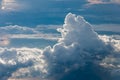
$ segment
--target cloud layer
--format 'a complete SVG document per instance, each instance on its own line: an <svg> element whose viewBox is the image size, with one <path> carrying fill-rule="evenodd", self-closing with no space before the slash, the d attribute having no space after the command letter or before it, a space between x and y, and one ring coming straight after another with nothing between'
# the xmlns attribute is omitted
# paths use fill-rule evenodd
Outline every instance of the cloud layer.
<svg viewBox="0 0 120 80"><path fill-rule="evenodd" d="M119 75L119 65L120 63L118 62L119 58L120 46L120 40L116 40L111 37L98 35L93 29L91 25L82 17L81 16L77 16L74 14L70 13L66 16L65 21L63 27L57 30L61 33L61 37L58 42L52 47L48 46L42 50L37 48L4 48L0 47L0 77L2 80L6 80L14 78L16 79L19 78L30 78L37 78L38 76L38 80L42 79L43 80L45 79L50 80L81 80L79 79L86 80L90 79L99 80L117 80L120 78Z"/></svg>
<svg viewBox="0 0 120 80"><path fill-rule="evenodd" d="M120 1L118 0L86 0L91 4L108 4L112 3L116 4L120 4Z"/></svg>
<svg viewBox="0 0 120 80"><path fill-rule="evenodd" d="M8 25L10 26L0 27L0 38L1 36L0 41L0 46L8 46L12 45L13 40L19 39L20 41L20 39L23 40L24 43L26 38L27 41L28 39L31 40L29 39L34 40L38 40L40 39L54 41L59 40L57 39L61 36L60 35L57 31L56 28L60 26L61 25L45 25L47 26L43 25L38 25L37 27L33 28L21 26L15 25ZM32 43L35 48L37 46L34 46L34 43Z"/></svg>

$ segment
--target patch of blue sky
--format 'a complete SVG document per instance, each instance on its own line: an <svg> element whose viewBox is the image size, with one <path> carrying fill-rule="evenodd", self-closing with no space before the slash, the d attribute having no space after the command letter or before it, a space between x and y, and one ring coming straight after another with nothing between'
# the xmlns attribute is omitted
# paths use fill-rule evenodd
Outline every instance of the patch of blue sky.
<svg viewBox="0 0 120 80"><path fill-rule="evenodd" d="M52 46L58 42L56 40L52 40L40 39L36 39L32 38L34 39L30 38L32 39L20 38L14 38L10 40L10 44L7 46L8 48L12 47L17 48L25 47L30 48L41 48L42 49L46 47L47 46Z"/></svg>
<svg viewBox="0 0 120 80"><path fill-rule="evenodd" d="M63 24L64 20L64 16L69 12L71 12L80 15L84 16L86 20L93 24L119 24L120 22L120 8L119 10L120 4L118 4L119 1L117 0L113 1L95 0L94 1L90 0L56 0L51 0L47 1L47 0L42 1L34 0L28 1L30 0L25 0L19 1L21 0L16 0L22 8L20 10L16 8L17 10L12 11L8 11L0 10L0 26L3 26L11 24L14 25L20 25L29 26L33 27L37 25L42 24L46 25L53 24L57 25L60 24L60 25Z"/></svg>

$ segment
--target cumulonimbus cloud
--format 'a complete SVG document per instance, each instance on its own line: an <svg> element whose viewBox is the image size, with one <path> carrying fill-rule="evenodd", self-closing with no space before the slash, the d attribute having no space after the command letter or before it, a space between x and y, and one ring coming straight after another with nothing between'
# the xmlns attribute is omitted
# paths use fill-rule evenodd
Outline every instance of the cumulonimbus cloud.
<svg viewBox="0 0 120 80"><path fill-rule="evenodd" d="M38 80L41 78L43 80L47 78L49 80L76 80L77 76L77 80L79 79L86 80L90 79L103 80L109 79L110 80L118 80L119 75L120 74L115 71L119 71L119 61L118 63L117 61L119 58L118 56L116 59L116 55L119 55L120 50L119 45L120 40L115 40L111 37L112 38L105 36L99 36L93 29L91 25L84 18L80 16L76 16L75 14L70 13L66 16L65 21L63 27L57 30L61 33L61 37L58 42L52 47L49 46L42 50L37 48L0 48L0 78L6 80L12 78L16 78L14 79L21 78L29 78L38 77ZM117 62L117 64L116 66L116 62Z"/></svg>

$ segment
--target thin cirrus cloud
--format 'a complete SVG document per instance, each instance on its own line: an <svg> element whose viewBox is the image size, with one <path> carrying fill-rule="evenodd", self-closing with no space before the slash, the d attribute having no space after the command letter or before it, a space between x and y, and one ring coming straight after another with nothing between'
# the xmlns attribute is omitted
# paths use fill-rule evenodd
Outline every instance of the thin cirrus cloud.
<svg viewBox="0 0 120 80"><path fill-rule="evenodd" d="M0 27L0 31L1 35L0 34L1 38L3 35L8 37L11 38L37 38L35 39L39 38L37 39L41 38L45 38L50 39L50 38L53 39L51 38L55 39L56 37L56 40L59 36L59 34L56 29L57 28L62 26L60 25L38 25L37 27L33 28L23 26L13 25L8 25L10 26Z"/></svg>
<svg viewBox="0 0 120 80"><path fill-rule="evenodd" d="M1 0L0 3L0 11L7 12L14 11L18 11L22 9L23 9L27 8L24 6L26 6L24 2L19 0Z"/></svg>
<svg viewBox="0 0 120 80"><path fill-rule="evenodd" d="M18 6L18 2L17 4L16 0L2 0L1 3L1 9L4 10L15 10Z"/></svg>
<svg viewBox="0 0 120 80"><path fill-rule="evenodd" d="M16 39L23 40L25 41L29 39L30 40L34 40L38 41L37 40L41 39L45 40L54 41L59 40L57 39L61 36L60 35L57 31L56 28L61 25L56 26L58 25L52 25L54 26L50 25L38 25L37 27L33 28L21 26L15 25L11 26L13 25L8 25L10 26L0 27L0 35L1 33L0 38L1 36L0 41L0 46L6 46L6 47L10 46L14 44L17 44L15 43ZM35 47L37 46L35 44L31 44ZM27 42L29 42L28 40ZM36 43L38 42L34 42ZM24 42L23 44L25 44ZM30 45L29 46L30 48Z"/></svg>
<svg viewBox="0 0 120 80"><path fill-rule="evenodd" d="M120 4L120 0L86 0L91 4L110 4L111 3Z"/></svg>

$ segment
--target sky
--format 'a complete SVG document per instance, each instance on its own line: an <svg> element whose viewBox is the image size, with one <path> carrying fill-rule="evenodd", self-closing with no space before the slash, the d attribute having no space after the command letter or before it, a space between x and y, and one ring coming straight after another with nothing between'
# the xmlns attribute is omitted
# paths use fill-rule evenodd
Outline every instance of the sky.
<svg viewBox="0 0 120 80"><path fill-rule="evenodd" d="M120 1L118 0L43 0L45 1L37 0L17 0L1 0L0 3L1 1L0 8L1 6L0 13L0 23L1 27L3 25L12 24L21 25L28 26L26 25L33 26L41 24L63 24L64 18L67 13L71 12L75 14L77 14L83 16L92 24L106 24L104 23L111 24L119 24L120 19L119 17L120 11L119 6L120 8ZM49 18L49 22L48 20Z"/></svg>
<svg viewBox="0 0 120 80"><path fill-rule="evenodd" d="M120 78L120 20L120 0L0 0L0 80L119 80Z"/></svg>

